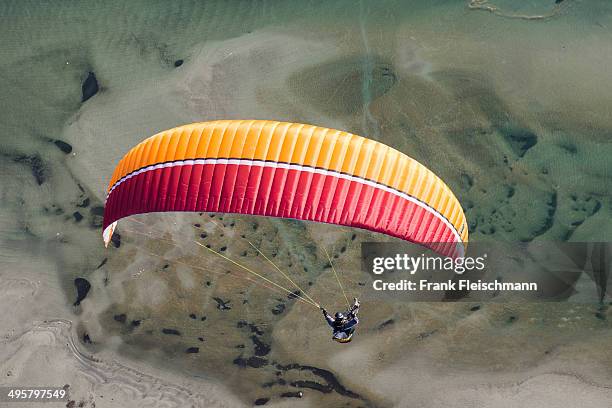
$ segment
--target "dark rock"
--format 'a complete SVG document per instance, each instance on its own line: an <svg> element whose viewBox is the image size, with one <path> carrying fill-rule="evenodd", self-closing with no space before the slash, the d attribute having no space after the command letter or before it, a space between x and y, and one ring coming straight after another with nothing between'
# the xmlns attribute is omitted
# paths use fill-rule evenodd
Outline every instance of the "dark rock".
<svg viewBox="0 0 612 408"><path fill-rule="evenodd" d="M112 244L115 248L119 248L121 244L121 235L116 232L114 232L111 238L111 242Z"/></svg>
<svg viewBox="0 0 612 408"><path fill-rule="evenodd" d="M237 322L237 328L241 328L248 327L252 333L254 333L260 336L264 334L264 331L252 323L248 323L248 322L244 320L241 320Z"/></svg>
<svg viewBox="0 0 612 408"><path fill-rule="evenodd" d="M174 62L174 67L179 67L183 65L184 61L183 59L179 59Z"/></svg>
<svg viewBox="0 0 612 408"><path fill-rule="evenodd" d="M162 329L162 331L163 334L172 335L180 336L181 335L179 331L175 329L171 329L166 328Z"/></svg>
<svg viewBox="0 0 612 408"><path fill-rule="evenodd" d="M265 366L269 364L267 360L263 358L255 356L254 356L247 358L247 366L254 368L259 368Z"/></svg>
<svg viewBox="0 0 612 408"><path fill-rule="evenodd" d="M284 379L280 378L279 378L276 380L267 382L263 384L262 385L263 388L268 388L272 387L276 385L286 385L286 381ZM278 378L283 373L278 371L277 370L276 375Z"/></svg>
<svg viewBox="0 0 612 408"><path fill-rule="evenodd" d="M278 315L283 313L284 312L286 307L285 304L279 303L271 310L274 315Z"/></svg>
<svg viewBox="0 0 612 408"><path fill-rule="evenodd" d="M204 338L202 337L198 337L198 340L201 342L205 341L204 340Z"/></svg>
<svg viewBox="0 0 612 408"><path fill-rule="evenodd" d="M85 102L96 94L99 90L99 86L96 77L94 73L90 71L87 77L82 85L82 98L81 102Z"/></svg>
<svg viewBox="0 0 612 408"><path fill-rule="evenodd" d="M264 405L271 399L267 398L259 398L254 401L254 405L259 406Z"/></svg>
<svg viewBox="0 0 612 408"><path fill-rule="evenodd" d="M131 323L130 323L132 327L136 327L140 326L141 322L141 320L132 320Z"/></svg>
<svg viewBox="0 0 612 408"><path fill-rule="evenodd" d="M285 392L280 395L281 397L286 398L302 398L303 396L303 392L301 391L297 391L299 392Z"/></svg>
<svg viewBox="0 0 612 408"><path fill-rule="evenodd" d="M42 185L46 180L46 169L42 160L39 155L31 155L29 156L23 155L15 158L14 161L18 163L23 163L30 167L32 173L38 185Z"/></svg>
<svg viewBox="0 0 612 408"><path fill-rule="evenodd" d="M287 298L291 300L291 299L295 299L302 294L301 293L299 290L296 290L288 295Z"/></svg>
<svg viewBox="0 0 612 408"><path fill-rule="evenodd" d="M61 140L54 140L54 142L53 142L63 153L67 154L71 153L73 149L71 145Z"/></svg>
<svg viewBox="0 0 612 408"><path fill-rule="evenodd" d="M91 287L90 283L85 279L79 277L74 280L74 283L76 287L77 291L77 298L75 302L74 301L74 306L78 306L82 300L86 297Z"/></svg>
<svg viewBox="0 0 612 408"><path fill-rule="evenodd" d="M202 316L200 320L203 321L204 321L208 318L206 316Z"/></svg>
<svg viewBox="0 0 612 408"><path fill-rule="evenodd" d="M90 199L87 197L85 197L78 205L77 203L77 207L84 208L88 207L90 204Z"/></svg>
<svg viewBox="0 0 612 408"><path fill-rule="evenodd" d="M213 301L214 299L217 303L217 308L220 310L231 310L231 305L228 304L231 303L231 300L224 301L223 299L217 297L213 297Z"/></svg>
<svg viewBox="0 0 612 408"><path fill-rule="evenodd" d="M125 323L127 318L126 314L118 314L113 316L114 320L120 323Z"/></svg>
<svg viewBox="0 0 612 408"><path fill-rule="evenodd" d="M242 368L250 367L253 368L259 368L265 366L269 364L267 360L263 358L255 356L250 357L247 359L245 359L241 356L232 361L233 363Z"/></svg>
<svg viewBox="0 0 612 408"><path fill-rule="evenodd" d="M198 317L193 313L188 316L192 319L196 319Z"/></svg>
<svg viewBox="0 0 612 408"><path fill-rule="evenodd" d="M255 347L254 350L254 354L257 356L263 356L268 355L271 349L271 346L267 344L262 341L257 337L254 334L251 338L251 339Z"/></svg>
<svg viewBox="0 0 612 408"><path fill-rule="evenodd" d="M314 381L306 380L299 380L291 382L291 386L301 388L307 388L312 389L318 391L322 393L331 393L334 389L329 385L325 385Z"/></svg>
<svg viewBox="0 0 612 408"><path fill-rule="evenodd" d="M185 352L189 354L195 353L199 353L199 348L197 347L191 347L187 348Z"/></svg>
<svg viewBox="0 0 612 408"><path fill-rule="evenodd" d="M322 387L326 390L328 389L333 390L339 394L350 398L363 399L359 394L349 390L342 385L332 372L312 366L304 366L297 364L282 365L278 364L276 368L283 371L295 370L312 372L310 373L321 378L328 384L324 385L313 382L294 382L290 385L297 387L302 387L316 389Z"/></svg>
<svg viewBox="0 0 612 408"><path fill-rule="evenodd" d="M501 131L504 137L510 146L517 156L522 157L526 154L526 152L537 144L537 137L534 133L529 130L525 129L516 129L502 128Z"/></svg>
<svg viewBox="0 0 612 408"><path fill-rule="evenodd" d="M72 214L75 220L75 222L79 222L83 219L83 215L80 212L76 211Z"/></svg>

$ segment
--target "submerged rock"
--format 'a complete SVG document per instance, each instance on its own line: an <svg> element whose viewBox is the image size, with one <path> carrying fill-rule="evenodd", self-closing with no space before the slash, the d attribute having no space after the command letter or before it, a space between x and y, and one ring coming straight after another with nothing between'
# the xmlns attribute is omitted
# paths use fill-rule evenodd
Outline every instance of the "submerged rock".
<svg viewBox="0 0 612 408"><path fill-rule="evenodd" d="M46 169L44 163L38 154L28 156L26 155L18 156L13 160L16 162L25 164L29 166L34 177L38 185L42 185L46 180Z"/></svg>
<svg viewBox="0 0 612 408"><path fill-rule="evenodd" d="M96 77L94 73L90 71L87 77L82 85L82 98L81 102L85 102L96 94L99 90L98 82Z"/></svg>
<svg viewBox="0 0 612 408"><path fill-rule="evenodd" d="M90 199L87 197L85 197L81 202L77 204L77 207L84 208L88 207L90 204Z"/></svg>
<svg viewBox="0 0 612 408"><path fill-rule="evenodd" d="M112 245L116 248L119 248L121 244L121 235L115 232L114 232L112 236L111 237L111 241Z"/></svg>
<svg viewBox="0 0 612 408"><path fill-rule="evenodd" d="M228 304L232 301L230 300L225 301L222 299L217 297L213 297L213 301L214 299L217 303L217 308L220 310L231 310L231 305Z"/></svg>
<svg viewBox="0 0 612 408"><path fill-rule="evenodd" d="M508 144L517 156L522 157L532 148L538 143L538 139L536 134L527 129L519 128L509 128L503 127L499 129Z"/></svg>
<svg viewBox="0 0 612 408"><path fill-rule="evenodd" d="M241 356L233 360L233 363L242 368L250 367L253 368L260 368L269 364L268 360L260 357L254 356L250 357L246 359Z"/></svg>
<svg viewBox="0 0 612 408"><path fill-rule="evenodd" d="M264 334L264 331L256 325L254 323L250 323L244 320L241 320L237 322L237 328L239 328L248 327L252 333L254 333L260 336Z"/></svg>
<svg viewBox="0 0 612 408"><path fill-rule="evenodd" d="M120 323L125 323L127 318L126 314L118 314L113 316L114 320Z"/></svg>
<svg viewBox="0 0 612 408"><path fill-rule="evenodd" d="M330 385L326 384L322 384L314 381L308 380L299 380L291 382L291 386L301 388L307 388L312 389L318 391L322 393L329 393L333 391L333 389Z"/></svg>
<svg viewBox="0 0 612 408"><path fill-rule="evenodd" d="M299 392L285 392L280 395L281 397L286 398L302 398L303 396L303 392L301 391L297 391Z"/></svg>
<svg viewBox="0 0 612 408"><path fill-rule="evenodd" d="M70 144L61 140L54 140L53 142L60 150L66 154L68 154L72 152L73 148Z"/></svg>
<svg viewBox="0 0 612 408"><path fill-rule="evenodd" d="M77 290L77 298L75 302L74 301L74 306L78 306L82 300L86 297L91 287L90 283L85 279L79 277L74 280L74 283Z"/></svg>
<svg viewBox="0 0 612 408"><path fill-rule="evenodd" d="M285 310L286 307L285 304L279 303L281 304L278 304L271 310L272 314L277 315L282 314Z"/></svg>
<svg viewBox="0 0 612 408"><path fill-rule="evenodd" d="M327 384L324 385L313 381L295 381L291 383L292 386L297 387L311 388L323 392L329 392L332 390L338 393L338 394L352 398L366 400L358 394L344 387L332 372L322 369L316 367L296 364L283 365L277 364L276 368L282 371L298 370L299 371L308 371L324 380Z"/></svg>
<svg viewBox="0 0 612 408"><path fill-rule="evenodd" d="M298 296L301 296L301 291L299 290L297 290L287 295L287 298L291 300L294 299L298 298Z"/></svg>
<svg viewBox="0 0 612 408"><path fill-rule="evenodd" d="M254 334L251 338L251 339L255 347L254 352L256 356L263 356L268 355L271 349L271 346L267 344L262 341L257 337Z"/></svg>

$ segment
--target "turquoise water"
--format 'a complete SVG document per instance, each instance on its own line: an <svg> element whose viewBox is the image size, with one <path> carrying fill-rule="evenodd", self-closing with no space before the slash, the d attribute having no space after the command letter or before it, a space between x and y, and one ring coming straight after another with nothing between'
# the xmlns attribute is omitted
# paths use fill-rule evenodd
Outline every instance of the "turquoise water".
<svg viewBox="0 0 612 408"><path fill-rule="evenodd" d="M515 405L557 406L558 387L573 391L561 398L570 401L583 390L591 395L593 407L611 398L601 384L612 363L604 354L610 337L607 310L590 301L579 305L485 305L475 315L466 304L414 304L406 301L365 303L362 332L349 349L330 344L318 312L245 280L231 265L205 255L192 242L200 239L261 271L269 267L239 236L245 235L295 276L315 296L328 300L332 308L344 305L320 247L330 249L351 295L362 294L359 243L382 238L363 231L293 222L224 216L221 229L206 215L144 216L120 226L121 245L105 250L101 244L100 213L106 186L115 164L131 146L154 133L184 123L222 118L259 118L311 123L351 131L386 143L419 160L445 180L462 202L470 225L470 240L547 241L608 241L611 235L612 79L612 5L606 1L553 0L521 2L503 1L487 2L449 1L336 1L278 2L273 1L141 2L3 2L0 6L0 90L0 207L0 277L11 313L0 325L2 334L32 330L40 320L63 319L73 322L69 333L79 351L102 360L171 371L174 375L228 388L220 393L249 405L258 398L270 398L268 405L289 403L360 406L457 406L482 404L489 386L502 396L511 382ZM88 280L92 287L80 305L75 306L77 276ZM36 286L35 294L14 301L8 288ZM594 289L587 277L577 285L587 300ZM231 302L232 308L222 311L216 298ZM566 377L537 377L549 372L563 372ZM281 395L302 390L301 399ZM182 381L157 375L164 384ZM532 390L528 377L542 379ZM430 396L440 389L449 390L446 396ZM98 407L112 404L95 396ZM175 329L180 335L163 333L163 329ZM486 406L508 406L495 401Z"/></svg>

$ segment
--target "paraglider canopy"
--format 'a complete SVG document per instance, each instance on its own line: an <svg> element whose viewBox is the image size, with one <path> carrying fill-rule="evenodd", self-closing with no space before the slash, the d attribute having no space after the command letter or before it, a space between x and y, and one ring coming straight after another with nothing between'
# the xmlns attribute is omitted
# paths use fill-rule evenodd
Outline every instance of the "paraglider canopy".
<svg viewBox="0 0 612 408"><path fill-rule="evenodd" d="M457 257L463 256L468 237L465 215L458 200L446 185L432 172L410 157L381 143L342 131L302 124L261 120L223 120L185 125L162 132L145 140L130 150L117 165L109 184L104 214L103 237L107 246L119 219L135 214L171 211L219 212L290 218L363 228L421 244L443 255Z"/></svg>

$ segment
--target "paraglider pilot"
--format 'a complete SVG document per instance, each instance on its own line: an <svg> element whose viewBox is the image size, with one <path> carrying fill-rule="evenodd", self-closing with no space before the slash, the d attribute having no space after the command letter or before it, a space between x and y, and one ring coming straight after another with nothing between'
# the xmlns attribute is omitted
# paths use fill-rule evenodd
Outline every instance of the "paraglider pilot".
<svg viewBox="0 0 612 408"><path fill-rule="evenodd" d="M346 343L350 342L357 326L359 322L357 315L360 304L357 298L354 298L354 304L345 313L337 312L333 318L322 306L321 309L323 314L327 322L333 330L332 340L342 343Z"/></svg>

